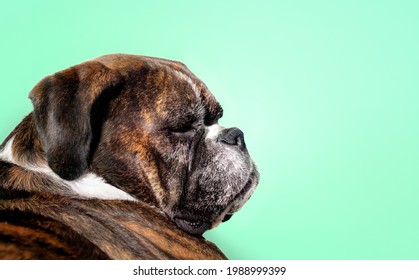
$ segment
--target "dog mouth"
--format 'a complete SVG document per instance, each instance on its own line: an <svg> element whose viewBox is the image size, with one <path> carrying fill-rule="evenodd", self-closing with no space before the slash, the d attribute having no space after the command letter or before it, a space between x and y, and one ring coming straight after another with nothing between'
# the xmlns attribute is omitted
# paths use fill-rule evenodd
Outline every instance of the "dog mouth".
<svg viewBox="0 0 419 280"><path fill-rule="evenodd" d="M206 221L200 220L194 220L186 218L176 217L175 216L174 221L179 228L192 235L201 235L211 227L211 223Z"/></svg>
<svg viewBox="0 0 419 280"><path fill-rule="evenodd" d="M212 227L214 222L208 221L201 219L189 216L190 215L180 215L174 217L173 220L178 227L189 234L197 236L201 235L211 228ZM224 222L230 220L233 215L234 214L227 214L223 216L222 222Z"/></svg>
<svg viewBox="0 0 419 280"><path fill-rule="evenodd" d="M199 210L199 206L203 204L200 200L201 204L197 203L188 203L184 202L182 206L172 210L170 216L172 221L176 224L178 228L191 235L197 236L202 235L208 230L216 227L221 223L228 221L243 205L251 196L259 180L259 174L254 164L253 165L251 170L249 173L247 181L243 186L236 194L232 194L228 196L230 198L226 201L223 201L223 204L209 203L203 199L206 205L213 205L203 210Z"/></svg>

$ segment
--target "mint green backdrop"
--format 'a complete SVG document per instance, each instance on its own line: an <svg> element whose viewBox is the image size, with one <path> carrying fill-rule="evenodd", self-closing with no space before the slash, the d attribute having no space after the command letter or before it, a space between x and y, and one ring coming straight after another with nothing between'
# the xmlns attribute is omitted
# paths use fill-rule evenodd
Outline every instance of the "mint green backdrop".
<svg viewBox="0 0 419 280"><path fill-rule="evenodd" d="M259 187L248 203L228 222L204 235L217 244L231 259L419 259L419 6L418 1L200 1L33 1L4 1L0 11L1 47L0 58L0 138L4 138L31 108L27 95L35 83L45 76L83 61L108 53L128 53L148 55L183 61L205 82L224 107L225 116L220 123L225 126L238 126L244 131L249 149L260 169L261 179Z"/></svg>

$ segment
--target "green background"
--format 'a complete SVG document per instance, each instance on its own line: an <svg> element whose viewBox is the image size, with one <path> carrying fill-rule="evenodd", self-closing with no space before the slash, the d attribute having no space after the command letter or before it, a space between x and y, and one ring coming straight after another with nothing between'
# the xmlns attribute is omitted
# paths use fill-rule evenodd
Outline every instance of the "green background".
<svg viewBox="0 0 419 280"><path fill-rule="evenodd" d="M128 53L148 55L183 61L205 82L224 107L225 116L220 123L225 126L238 126L244 131L250 152L259 167L261 178L260 186L248 203L230 221L207 233L206 237L214 242L232 259L419 259L419 15L419 1L204 1L34 1L3 1L0 13L1 42L0 62L0 138L4 138L31 108L27 95L36 82L47 75L81 62L108 53Z"/></svg>

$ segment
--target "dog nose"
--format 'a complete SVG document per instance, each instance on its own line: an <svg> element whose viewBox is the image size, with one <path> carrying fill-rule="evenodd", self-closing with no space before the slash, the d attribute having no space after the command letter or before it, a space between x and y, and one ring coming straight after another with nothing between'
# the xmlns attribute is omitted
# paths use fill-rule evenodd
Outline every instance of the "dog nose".
<svg viewBox="0 0 419 280"><path fill-rule="evenodd" d="M246 147L244 139L244 133L238 128L228 128L230 129L226 129L221 132L217 139L217 142L219 142L230 145L237 146L241 149L245 149Z"/></svg>

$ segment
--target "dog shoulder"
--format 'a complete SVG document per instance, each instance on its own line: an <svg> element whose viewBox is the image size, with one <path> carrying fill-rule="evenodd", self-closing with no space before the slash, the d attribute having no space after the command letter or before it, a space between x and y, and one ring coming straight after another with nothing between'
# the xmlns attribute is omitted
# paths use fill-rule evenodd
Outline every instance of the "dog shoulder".
<svg viewBox="0 0 419 280"><path fill-rule="evenodd" d="M180 230L169 221L164 215L147 205L138 202L119 200L108 200L71 198L52 195L39 194L35 195L24 192L3 190L0 194L0 247L1 259L225 259L224 255L216 246L202 238L193 237Z"/></svg>

